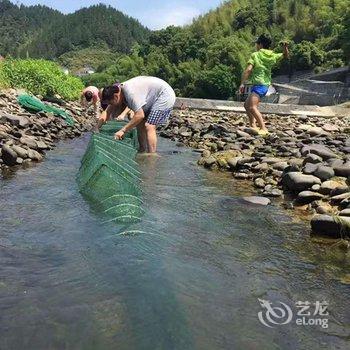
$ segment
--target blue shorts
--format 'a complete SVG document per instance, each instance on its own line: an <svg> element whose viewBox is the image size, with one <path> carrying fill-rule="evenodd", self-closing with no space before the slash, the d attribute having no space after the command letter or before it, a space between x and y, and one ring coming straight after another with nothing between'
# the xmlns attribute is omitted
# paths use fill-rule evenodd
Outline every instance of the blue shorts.
<svg viewBox="0 0 350 350"><path fill-rule="evenodd" d="M269 86L263 85L253 85L251 89L251 93L255 93L256 94L260 97L264 97L267 93L269 88Z"/></svg>
<svg viewBox="0 0 350 350"><path fill-rule="evenodd" d="M151 111L147 117L146 120L147 123L154 125L158 125L166 123L171 114L172 110L170 107L169 109L163 110L151 110Z"/></svg>

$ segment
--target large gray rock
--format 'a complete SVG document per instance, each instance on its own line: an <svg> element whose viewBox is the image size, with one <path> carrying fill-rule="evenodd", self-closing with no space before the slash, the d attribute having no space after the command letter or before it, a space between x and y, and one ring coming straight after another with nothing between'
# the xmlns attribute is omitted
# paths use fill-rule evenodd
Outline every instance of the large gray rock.
<svg viewBox="0 0 350 350"><path fill-rule="evenodd" d="M350 166L348 165L345 165L341 166L336 166L333 168L336 176L346 177L350 177Z"/></svg>
<svg viewBox="0 0 350 350"><path fill-rule="evenodd" d="M340 166L340 167L344 165L344 163L342 159L336 158L331 158L327 160L328 167L329 166L333 167L332 168Z"/></svg>
<svg viewBox="0 0 350 350"><path fill-rule="evenodd" d="M315 184L321 184L321 180L318 178L312 175L306 175L300 172L290 172L283 175L282 180L282 185L286 188L294 192L298 193L302 191L306 190L310 188Z"/></svg>
<svg viewBox="0 0 350 350"><path fill-rule="evenodd" d="M323 181L327 180L333 177L334 177L335 173L333 169L330 167L325 166L323 165L319 165L315 172L313 174L317 177L321 179Z"/></svg>
<svg viewBox="0 0 350 350"><path fill-rule="evenodd" d="M297 199L298 202L304 204L308 204L316 200L319 200L325 197L321 194L316 192L310 191L303 191L298 194Z"/></svg>
<svg viewBox="0 0 350 350"><path fill-rule="evenodd" d="M20 138L20 142L24 145L25 145L32 149L37 149L38 147L36 140L36 138L31 136L24 136Z"/></svg>
<svg viewBox="0 0 350 350"><path fill-rule="evenodd" d="M1 115L0 120L3 122L8 122L15 126L19 126L23 128L29 125L30 124L30 120L27 117L23 116L6 114L2 114L4 115Z"/></svg>
<svg viewBox="0 0 350 350"><path fill-rule="evenodd" d="M327 236L333 238L339 238L350 237L350 217L344 217L346 216L340 218L327 215L317 215L311 219L311 224L312 232L318 235Z"/></svg>
<svg viewBox="0 0 350 350"><path fill-rule="evenodd" d="M9 166L13 166L17 164L17 153L10 147L6 145L4 145L2 146L1 155L2 159L4 164L5 164Z"/></svg>
<svg viewBox="0 0 350 350"><path fill-rule="evenodd" d="M23 159L27 158L28 156L28 151L25 149L17 145L13 145L12 148L16 153L17 155Z"/></svg>
<svg viewBox="0 0 350 350"><path fill-rule="evenodd" d="M319 165L317 164L310 163L306 163L303 169L303 173L308 174L306 175L314 174L318 168Z"/></svg>
<svg viewBox="0 0 350 350"><path fill-rule="evenodd" d="M34 150L30 149L28 149L28 156L31 160L40 161L43 159L43 156L38 152Z"/></svg>
<svg viewBox="0 0 350 350"><path fill-rule="evenodd" d="M265 197L254 196L250 196L248 197L243 197L243 201L244 200L247 202L258 205L263 205L265 206L271 203L270 199L269 199Z"/></svg>
<svg viewBox="0 0 350 350"><path fill-rule="evenodd" d="M324 160L326 160L332 158L337 158L337 155L333 152L327 147L323 145L319 144L310 144L312 145L307 145L302 148L301 151L302 155L305 156L309 153L315 154L319 156Z"/></svg>

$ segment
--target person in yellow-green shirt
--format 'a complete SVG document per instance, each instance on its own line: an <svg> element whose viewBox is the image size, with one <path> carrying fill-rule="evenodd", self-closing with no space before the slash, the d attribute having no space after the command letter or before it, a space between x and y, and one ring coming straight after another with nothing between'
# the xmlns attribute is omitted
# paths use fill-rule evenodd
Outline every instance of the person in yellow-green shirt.
<svg viewBox="0 0 350 350"><path fill-rule="evenodd" d="M240 93L244 93L244 85L247 80L252 85L251 92L244 104L245 109L249 118L250 127L256 128L256 124L258 124L260 135L267 135L268 133L263 117L258 108L259 103L262 97L266 95L271 84L271 69L283 58L288 58L289 56L288 44L283 41L283 53L276 53L270 49L272 41L268 36L263 34L264 35L259 36L256 42L257 51L253 53L248 61L248 65L243 74L241 84L239 89Z"/></svg>

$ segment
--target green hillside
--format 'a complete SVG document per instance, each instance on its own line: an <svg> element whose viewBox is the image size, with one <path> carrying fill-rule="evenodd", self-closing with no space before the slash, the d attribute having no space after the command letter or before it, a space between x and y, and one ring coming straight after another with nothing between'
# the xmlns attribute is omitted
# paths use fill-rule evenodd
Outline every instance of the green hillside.
<svg viewBox="0 0 350 350"><path fill-rule="evenodd" d="M279 73L289 73L293 70L311 69L319 71L348 64L349 50L350 11L348 7L348 0L262 0L258 2L254 0L232 0L224 3L216 9L198 18L190 25L184 28L172 27L151 33L148 42L135 49L132 54L121 58L118 63L103 69L95 75L88 78L95 83L104 83L117 77L122 80L138 74L146 74L155 75L166 80L175 87L179 95L197 97L228 98L234 94L247 60L254 49L253 41L260 33L270 33L274 41L276 50L281 50L278 44L280 40L290 40L291 61L282 63Z"/></svg>
<svg viewBox="0 0 350 350"><path fill-rule="evenodd" d="M123 53L128 53L135 42L143 42L147 39L149 31L136 20L111 7L102 4L81 9L72 14L64 15L59 12L44 6L17 6L6 0L0 0L0 33L2 37L0 44L0 54L24 57L54 59L70 51L80 50L97 46Z"/></svg>

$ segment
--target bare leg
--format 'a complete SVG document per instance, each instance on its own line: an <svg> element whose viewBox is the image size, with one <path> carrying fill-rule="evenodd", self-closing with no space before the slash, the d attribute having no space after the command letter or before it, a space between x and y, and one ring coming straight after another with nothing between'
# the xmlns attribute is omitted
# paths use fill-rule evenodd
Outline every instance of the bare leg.
<svg viewBox="0 0 350 350"><path fill-rule="evenodd" d="M142 153L146 152L147 150L147 133L145 125L145 121L142 121L141 123L137 125L138 136L139 146L139 152Z"/></svg>
<svg viewBox="0 0 350 350"><path fill-rule="evenodd" d="M256 128L256 122L254 117L249 111L249 106L248 99L247 99L244 104L244 106L246 110L247 115L249 118L249 123L250 127L255 128Z"/></svg>
<svg viewBox="0 0 350 350"><path fill-rule="evenodd" d="M267 131L264 120L262 115L258 109L258 106L260 101L260 97L254 93L251 93L247 100L247 112L253 116L257 122L261 130L266 131Z"/></svg>
<svg viewBox="0 0 350 350"><path fill-rule="evenodd" d="M157 142L156 125L153 125L146 122L145 125L147 137L147 141L148 151L150 153L156 153L157 146Z"/></svg>

